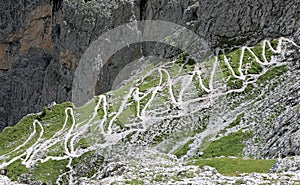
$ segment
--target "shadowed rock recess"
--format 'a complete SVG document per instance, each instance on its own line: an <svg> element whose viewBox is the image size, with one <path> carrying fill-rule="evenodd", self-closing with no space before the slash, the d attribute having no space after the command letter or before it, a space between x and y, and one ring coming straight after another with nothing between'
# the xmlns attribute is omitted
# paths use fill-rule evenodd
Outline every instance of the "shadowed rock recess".
<svg viewBox="0 0 300 185"><path fill-rule="evenodd" d="M172 1L156 0L22 0L7 1L0 0L0 184L18 183L33 184L276 184L299 184L300 180L300 0L176 0ZM190 29L208 44L211 55L199 63L187 52L163 43L145 42L128 45L117 52L103 65L94 88L96 95L83 106L77 107L72 103L72 83L81 58L92 42L108 31L127 23L142 20L156 20L172 22ZM171 39L176 33L164 39Z"/></svg>

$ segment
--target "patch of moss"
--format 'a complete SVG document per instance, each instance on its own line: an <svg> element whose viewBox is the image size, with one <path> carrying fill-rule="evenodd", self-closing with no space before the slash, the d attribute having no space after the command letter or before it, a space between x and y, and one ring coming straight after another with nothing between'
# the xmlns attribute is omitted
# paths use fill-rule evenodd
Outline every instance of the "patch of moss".
<svg viewBox="0 0 300 185"><path fill-rule="evenodd" d="M182 178L176 175L175 175L171 177L172 180L176 182L177 181L182 181Z"/></svg>
<svg viewBox="0 0 300 185"><path fill-rule="evenodd" d="M237 179L234 184L236 185L247 184L247 182L245 180L241 179Z"/></svg>
<svg viewBox="0 0 300 185"><path fill-rule="evenodd" d="M176 58L176 64L184 64L183 68L184 68L186 72L192 70L190 69L194 69L193 68L196 63L196 61L194 59L190 58L188 54L185 52L181 54Z"/></svg>
<svg viewBox="0 0 300 185"><path fill-rule="evenodd" d="M190 58L189 60L188 58L187 65L191 65L192 66L196 64L195 60Z"/></svg>
<svg viewBox="0 0 300 185"><path fill-rule="evenodd" d="M156 135L153 139L152 144L155 145L163 141L163 136L161 135Z"/></svg>
<svg viewBox="0 0 300 185"><path fill-rule="evenodd" d="M226 47L230 47L239 45L243 45L250 39L246 37L242 38L239 38L235 37L231 38L225 37L224 36L220 38L218 44L219 46Z"/></svg>
<svg viewBox="0 0 300 185"><path fill-rule="evenodd" d="M244 116L244 113L243 113L239 115L238 115L236 119L237 120L235 120L231 123L224 129L219 131L219 134L217 136L220 134L222 134L226 133L228 128L232 128L238 125L241 121Z"/></svg>

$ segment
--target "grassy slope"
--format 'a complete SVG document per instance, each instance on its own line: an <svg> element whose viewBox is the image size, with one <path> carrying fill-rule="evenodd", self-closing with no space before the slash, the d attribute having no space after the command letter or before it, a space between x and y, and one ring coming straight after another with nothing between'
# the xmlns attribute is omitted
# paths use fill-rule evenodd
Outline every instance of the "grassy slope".
<svg viewBox="0 0 300 185"><path fill-rule="evenodd" d="M45 133L42 137L46 139L54 135L62 126L64 122L65 118L65 112L64 110L68 107L73 107L73 103L67 102L66 103L58 104L54 106L49 109L45 107L41 114L30 115L23 118L16 126L7 128L0 134L0 151L2 155L11 151L26 140L32 131L33 128L32 123L35 119L40 121L44 127ZM51 161L37 166L37 171L40 173L33 173L33 177L38 180L46 180L46 182L53 180L55 178L57 178L61 170L60 166L58 161ZM17 180L19 175L28 172L28 169L23 165L21 165L21 160L16 161L7 167L7 175L13 180ZM26 147L31 146L35 142L40 131L37 126L37 132L36 137L25 145L21 151L22 152L26 151ZM9 159L15 156L21 153L13 153ZM51 176L49 180L47 177L50 172ZM60 168L51 168L56 166ZM38 170L42 168L46 170Z"/></svg>
<svg viewBox="0 0 300 185"><path fill-rule="evenodd" d="M245 145L244 144L245 141L252 137L252 133L247 132L245 133L242 131L237 131L239 132L232 133L227 136L225 136L218 140L213 141L203 152L204 152L202 157L205 158L217 157L222 156L240 156L242 155L242 151Z"/></svg>
<svg viewBox="0 0 300 185"><path fill-rule="evenodd" d="M213 158L209 159L199 159L195 160L193 164L198 165L201 167L208 165L207 166L215 167L219 173L223 174L224 175L235 176L242 173L254 173L252 172L261 173L268 173L270 169L275 162L277 160L264 160L252 159L232 158Z"/></svg>
<svg viewBox="0 0 300 185"><path fill-rule="evenodd" d="M65 117L64 111L66 107L73 107L72 103L65 103L53 106L51 109L44 108L44 111L39 115L32 115L24 117L15 127L7 128L0 134L0 155L2 155L9 152L21 144L27 139L31 132L34 119L40 120L45 129L45 133L43 137L49 138L62 127ZM267 172L267 167L270 168L270 164L275 161L263 161L236 159L226 159L215 159L211 160L199 159L199 165L210 165L216 167L222 173L231 175L235 174L234 169L240 173L245 173L254 171L261 172ZM243 142L247 139L251 137L251 133L244 133L240 131L231 134L213 142L205 149L203 158L209 158L223 155L226 156L241 156L242 150L244 146ZM33 177L44 182L54 182L54 181L62 171L65 171L65 161L49 161L49 162L37 165L36 169L33 170ZM259 85L265 83L275 77L287 71L286 66L280 66L272 69L258 79L257 84ZM15 181L20 174L28 172L28 170L24 166L20 165L20 159L8 167L8 175ZM224 79L229 78L228 84L230 88L236 88L241 86L242 82L231 77L227 67L222 64L221 67L223 69ZM144 82L140 85L141 91L145 91L150 88L154 87L157 83L158 75L156 74L146 78ZM228 54L230 58L230 63L237 75L239 73L237 70L240 51L239 49ZM91 106L85 108L83 107L76 109L82 116L78 119L82 121L88 118L88 116L93 110ZM114 91L113 95L120 99L128 92L128 89L134 84L127 84L122 88ZM182 157L189 149L189 144L193 141L191 140L177 149L174 153L177 157ZM135 104L131 104L133 105L128 107L128 112L124 112L122 115L122 120L127 120L128 115L132 113L136 114ZM193 60L188 60L184 67L182 74L186 73L192 69L194 64ZM184 54L178 57L177 62L174 68L178 69L181 64L183 64L187 56ZM84 138L79 143L82 148L89 146L92 141ZM249 72L255 74L261 71L255 62ZM229 126L232 127L238 124L243 115L241 115ZM24 150L34 142L38 138L35 138L26 145L24 146ZM112 105L110 112L116 111L119 105ZM260 53L259 46L254 46L254 52L258 54ZM98 109L99 117L103 117L103 109ZM249 85L246 90L250 92L255 89ZM208 78L203 79L203 83L208 86ZM158 141L154 141L159 143L164 140L164 137L159 137ZM247 53L246 55L248 61L253 60ZM244 168L247 164L253 171ZM271 53L267 53L267 58L271 58ZM120 127L124 127L124 123L118 123ZM228 166L227 171L222 168L222 166ZM144 74L153 68L145 70ZM170 76L178 75L176 72ZM141 107L145 105L142 100ZM276 46L276 41L271 43ZM250 166L252 165L257 166L257 168ZM36 132L40 132L39 127ZM257 163L263 163L261 166ZM222 61L222 56L219 57ZM233 167L229 165L236 165Z"/></svg>

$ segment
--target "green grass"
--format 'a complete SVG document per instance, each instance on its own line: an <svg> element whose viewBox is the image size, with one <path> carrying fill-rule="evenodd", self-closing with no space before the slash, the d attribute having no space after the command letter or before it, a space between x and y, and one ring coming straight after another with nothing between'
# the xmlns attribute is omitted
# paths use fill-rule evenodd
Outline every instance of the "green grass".
<svg viewBox="0 0 300 185"><path fill-rule="evenodd" d="M273 39L271 42L271 45L275 50L278 46L279 40L277 39Z"/></svg>
<svg viewBox="0 0 300 185"><path fill-rule="evenodd" d="M132 179L134 180L129 180L125 181L125 184L132 185L142 185L145 183L143 181L136 179Z"/></svg>
<svg viewBox="0 0 300 185"><path fill-rule="evenodd" d="M16 161L7 167L7 175L11 180L16 181L17 181L19 176L22 174L24 174L28 172L27 168L23 165L21 164L21 160L18 160Z"/></svg>
<svg viewBox="0 0 300 185"><path fill-rule="evenodd" d="M267 173L270 171L269 170L276 161L277 160L264 160L252 159L232 158L212 158L208 159L198 159L195 161L195 165L199 165L201 167L206 166L204 165L210 166L216 168L218 172L224 175L232 176L236 176L242 173L255 173L253 172L260 173Z"/></svg>
<svg viewBox="0 0 300 185"><path fill-rule="evenodd" d="M240 71L239 73L238 69L240 65L241 49L236 49L238 50L235 50L227 54L227 57L229 61L229 63L234 71L236 75L240 75Z"/></svg>
<svg viewBox="0 0 300 185"><path fill-rule="evenodd" d="M263 62L264 61L262 53L263 49L262 51L262 43L259 43L257 44L252 47L251 48L251 49L255 55L256 55L259 60Z"/></svg>
<svg viewBox="0 0 300 185"><path fill-rule="evenodd" d="M24 117L18 124L13 127L7 128L0 134L0 141L1 139L0 148L0 154L2 155L11 151L24 142L28 137L33 130L32 124L35 119L40 121L43 126L45 131L43 137L44 139L48 139L54 135L57 131L61 129L63 124L65 120L65 109L68 107L73 107L73 103L68 102L64 103L55 105L50 108L44 107L43 112L39 115L37 114ZM39 163L32 173L33 178L45 182L55 182L56 179L61 172L62 167L61 162L54 161L50 161L45 163ZM22 174L27 172L26 167L18 160L7 167L8 172L7 176L14 180L17 180L17 177ZM10 159L15 156L20 155L20 153L25 151L25 149L32 145L37 139L41 130L41 129L38 125L36 126L37 132L33 138L24 147L15 152L11 154ZM54 151L53 151L53 153L59 153ZM70 118L69 124L71 120Z"/></svg>
<svg viewBox="0 0 300 185"><path fill-rule="evenodd" d="M84 121L90 118L92 114L94 111L94 109L97 104L99 100L99 99L100 98L96 97L94 98L84 105L80 107L76 107L74 110L75 112L73 113L78 114L81 116L75 121L79 123ZM100 104L99 109L102 108Z"/></svg>
<svg viewBox="0 0 300 185"><path fill-rule="evenodd" d="M262 48L262 44L260 43L258 44L257 44L250 49L254 52L261 62L265 61L264 60L262 53L263 49ZM271 51L268 45L269 44L266 44L265 49L265 56L268 61L270 61L272 56L276 54ZM276 48L278 44L278 40L274 39L276 40L271 41L271 45L274 46L276 46L275 48L276 50Z"/></svg>
<svg viewBox="0 0 300 185"><path fill-rule="evenodd" d="M24 117L15 127L7 128L0 134L0 156L12 150L24 142L33 130L32 122L36 119L40 121L44 126L45 132L43 137L47 139L53 136L57 131L61 129L65 119L65 108L74 106L71 102L56 105L50 108L44 107L43 112L39 115L32 115ZM253 134L239 131L212 142L207 142L207 146L205 146L203 158L209 158L223 155L226 156L241 156L245 141L250 138ZM34 179L40 180L46 183L51 182L55 182L59 174L66 171L66 161L49 161L45 163L38 163L30 173ZM135 85L137 81L133 81L111 93L114 104L109 109L110 113L117 110L124 95L128 93L129 88ZM121 114L116 122L122 129L131 118L136 116L137 112L136 107L136 102L131 99L129 105ZM163 132L153 139L153 143L159 143L166 139L172 138L174 142L182 140L183 137L188 137L191 133L199 131L192 131L185 134L181 131L176 133L167 134ZM258 79L257 84L263 84L275 77L284 73L287 71L286 66L279 66L271 69L264 75ZM16 180L20 174L29 173L19 160L7 167L8 175L11 179ZM86 120L92 113L99 98L95 98L90 104L79 108L75 108L76 113L80 113L80 121ZM144 83L140 84L141 91L146 91L150 88L158 85L160 75L156 72L146 77ZM192 70L195 63L192 59L188 59L186 54L182 54L174 65L179 69L180 65L184 64L184 72ZM238 69L240 57L240 50L236 50L229 53L230 63L238 76ZM149 108L156 106L161 106L168 103L168 88L163 88L163 92L160 95L160 97L156 97L154 103ZM91 137L91 133L86 135L76 144L82 148L87 148L92 143L98 142ZM182 146L177 149L174 153L177 157L181 157L186 154L189 149L189 144L194 140L190 140ZM240 80L232 78L231 77L227 84L233 88L240 88L244 82ZM248 72L251 73L260 73L261 69L258 63L252 61L252 67ZM17 155L22 152L38 138L40 129L37 125L37 134L23 149L12 155ZM239 124L245 114L240 114L235 121L230 124L227 128L231 128ZM232 76L223 61L221 65L226 77ZM55 146L51 152L56 155L61 155L59 148L62 146ZM147 95L141 102L141 110L145 105L151 95ZM98 115L101 119L104 114L102 107L98 108ZM260 45L254 47L255 54L260 54L261 50ZM204 78L203 83L207 87L209 83L209 78ZM249 85L246 90L250 92L253 90L253 86ZM71 117L69 117L68 124L66 128L70 127L71 121ZM130 183L143 183L136 180L131 180ZM267 53L268 58L274 53ZM236 167L238 172L245 170L243 169L239 171L239 167ZM197 83L196 89L201 89ZM206 92L200 92L202 96ZM248 56L249 60L254 57ZM245 160L239 159L245 162L250 162ZM202 161L210 161L202 159ZM271 44L277 44L275 42ZM209 137L205 139L209 140Z"/></svg>
<svg viewBox="0 0 300 185"><path fill-rule="evenodd" d="M247 50L245 50L244 54L243 63L243 67L245 68L247 63L251 64L251 68L247 70L248 74L257 74L261 73L263 69L262 68L258 62L257 64L255 57ZM258 54L257 55L257 56L262 54L260 53ZM258 50L260 49L261 51L261 48L258 48Z"/></svg>
<svg viewBox="0 0 300 185"><path fill-rule="evenodd" d="M75 145L78 146L83 149L85 149L89 147L93 142L92 138L88 137L84 137L80 138L79 142Z"/></svg>
<svg viewBox="0 0 300 185"><path fill-rule="evenodd" d="M237 79L233 77L231 77L228 82L227 84L230 88L231 89L239 89L243 87L243 81L239 79Z"/></svg>
<svg viewBox="0 0 300 185"><path fill-rule="evenodd" d="M65 113L65 109L68 107L73 107L74 105L70 102L66 102L64 103L55 105L49 109L44 109L41 115L36 118L41 121L43 124L45 131L43 137L43 138L48 139L52 137L57 131L61 129L65 121L66 116ZM69 119L68 121L69 125L72 123L71 116L72 115L69 115Z"/></svg>
<svg viewBox="0 0 300 185"><path fill-rule="evenodd" d="M238 125L241 121L244 116L244 113L240 114L239 114L235 120L231 123L224 129L219 131L219 133L223 134L226 133L228 128L232 128Z"/></svg>
<svg viewBox="0 0 300 185"><path fill-rule="evenodd" d="M72 167L73 165L74 169L78 169L80 174L83 176L88 177L90 178L100 170L102 165L104 161L104 157L102 156L98 156L96 152L94 151L92 151L85 153L78 158L74 158L72 162ZM85 168L80 168L83 166L85 166ZM92 161L94 162L89 162Z"/></svg>
<svg viewBox="0 0 300 185"><path fill-rule="evenodd" d="M179 158L180 158L186 154L190 148L189 149L189 144L193 143L194 140L190 140L182 146L178 148L178 149L174 151L174 155L175 155Z"/></svg>
<svg viewBox="0 0 300 185"><path fill-rule="evenodd" d="M220 55L219 57L221 70L223 74L224 79L229 79L227 82L228 87L231 89L241 88L243 84L243 81L235 78L232 75L227 65L225 64L224 59L224 55ZM244 55L243 60L242 69L245 69L247 63L251 65L250 69L247 70L248 74L258 74L262 72L263 68L256 61L254 56L247 50L246 49ZM237 49L232 51L227 54L226 55L229 60L229 63L231 66L236 75L240 75L240 72L238 71L240 58L241 56L241 49ZM262 42L257 44L250 48L253 52L261 62L265 62L262 53ZM268 45L266 45L265 51L265 55L267 60L270 61L272 56L276 54L271 51ZM275 39L271 41L271 45L276 48L278 44L278 40Z"/></svg>
<svg viewBox="0 0 300 185"><path fill-rule="evenodd" d="M155 74L151 74L151 75L146 77L143 82L139 87L140 92L144 92L150 89L151 88L156 86L159 85L160 77L158 72L153 73Z"/></svg>
<svg viewBox="0 0 300 185"><path fill-rule="evenodd" d="M287 72L288 70L286 66L284 65L280 66L277 66L269 70L263 75L259 77L256 83L259 85L263 84L270 80Z"/></svg>
<svg viewBox="0 0 300 185"><path fill-rule="evenodd" d="M31 132L30 130L31 128L33 132L33 128L32 124L34 120L35 120L37 116L35 115L31 115L23 118L16 126L12 127L8 127L1 133L0 134L0 155L2 155L11 151L15 148L22 144L29 136Z"/></svg>
<svg viewBox="0 0 300 185"><path fill-rule="evenodd" d="M188 56L189 55L185 52L181 53L176 59L176 63L183 64L184 64Z"/></svg>
<svg viewBox="0 0 300 185"><path fill-rule="evenodd" d="M230 89L238 89L242 87L243 85L243 81L233 77L229 68L225 63L224 60L224 55L220 55L219 58L220 62L221 60L220 66L223 76L223 77L226 81L228 78L227 85ZM229 63L233 70L236 75L240 75L240 72L238 71L241 52L241 49L238 49L231 52L226 55L229 61Z"/></svg>
<svg viewBox="0 0 300 185"><path fill-rule="evenodd" d="M227 128L232 128L238 125L241 121L244 116L244 113L240 114L239 114L236 119L236 120L231 123L230 124Z"/></svg>
<svg viewBox="0 0 300 185"><path fill-rule="evenodd" d="M73 103L67 102L66 103L58 104L50 108L44 108L42 113L39 116L38 114L26 116L15 126L6 128L0 135L0 156L11 151L23 143L29 136L33 131L33 124L34 120L39 120L42 124L44 128L45 132L44 133L43 138L48 139L54 135L57 131L61 129L65 120L65 114L64 110L68 107L73 107ZM38 137L41 130L37 124L37 132L32 140L27 143L23 148L24 149L34 143ZM71 120L69 118L69 123ZM19 151L22 152L22 149Z"/></svg>
<svg viewBox="0 0 300 185"><path fill-rule="evenodd" d="M50 160L44 163L38 163L32 174L32 176L34 179L42 181L44 183L55 183L60 174L64 173L65 172L69 170L65 167L68 163L68 161L66 160L56 161Z"/></svg>
<svg viewBox="0 0 300 185"><path fill-rule="evenodd" d="M218 140L213 141L203 152L204 152L202 157L204 158L208 158L222 156L240 156L242 155L242 151L245 145L244 144L245 141L252 137L252 133L245 133L241 131L237 131L239 132L232 133L226 136L225 136Z"/></svg>

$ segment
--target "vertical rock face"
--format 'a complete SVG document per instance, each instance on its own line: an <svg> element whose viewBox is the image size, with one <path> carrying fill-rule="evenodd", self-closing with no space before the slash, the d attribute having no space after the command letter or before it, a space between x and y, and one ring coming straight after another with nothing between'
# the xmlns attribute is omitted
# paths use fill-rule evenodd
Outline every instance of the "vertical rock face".
<svg viewBox="0 0 300 185"><path fill-rule="evenodd" d="M30 3L26 1L9 1L1 4L0 49L1 47L0 58L0 124L0 131L6 126L15 124L16 122L26 114L32 111L40 110L42 101L41 94L43 88L45 72L53 57L53 45L51 35L52 28L51 23L52 6L46 2L38 1L31 1Z"/></svg>
<svg viewBox="0 0 300 185"><path fill-rule="evenodd" d="M299 40L299 32L300 22L299 20L300 14L299 10L300 2L296 0L283 1L277 0L273 1L245 0L232 0L228 1L218 0L205 0L197 1L193 0L185 1L165 1L158 0L154 1L149 1L144 5L142 17L144 19L167 20L185 25L200 35L206 38L211 42L213 47L221 47L240 45L245 43L256 42L264 38L272 37L296 35L298 29L297 37Z"/></svg>
<svg viewBox="0 0 300 185"><path fill-rule="evenodd" d="M134 1L126 0L121 2L108 0L102 1L95 0L91 1L67 0L34 0L30 1L24 0L8 1L0 0L0 7L0 130L9 125L13 125L27 113L40 111L42 107L54 101L59 102L71 100L71 94L73 74L82 55L89 45L103 33L120 25L135 20L165 20L186 26L208 40L213 48L255 43L262 38L282 36L293 36L299 43L300 29L300 2L296 0L282 1L278 0L272 1L247 0L237 1L204 0L200 1L189 0L166 1L162 0L146 1L148 0ZM148 54L152 53L165 54L167 50L167 46L146 43L129 47L116 54L111 60L99 82L96 91L101 92L108 90L113 77L125 64L141 56L140 49L143 48L144 52ZM175 52L171 49L169 53ZM103 85L105 81L107 85Z"/></svg>

